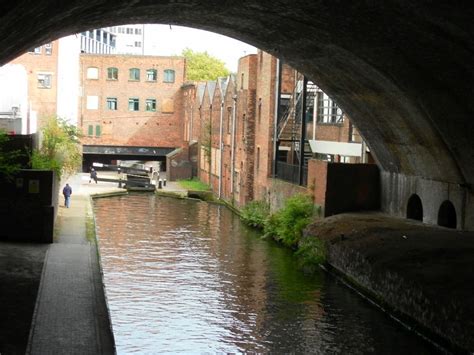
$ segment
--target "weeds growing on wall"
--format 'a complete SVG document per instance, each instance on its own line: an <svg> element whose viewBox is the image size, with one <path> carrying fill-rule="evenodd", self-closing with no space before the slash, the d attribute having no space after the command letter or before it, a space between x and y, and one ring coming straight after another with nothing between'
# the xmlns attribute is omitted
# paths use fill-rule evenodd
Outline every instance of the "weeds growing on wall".
<svg viewBox="0 0 474 355"><path fill-rule="evenodd" d="M314 207L312 199L308 195L298 194L286 200L284 207L274 214L268 219L264 229L265 234L271 236L276 240L280 242L284 245L292 248L296 248L301 237L303 230L310 222L314 212Z"/></svg>
<svg viewBox="0 0 474 355"><path fill-rule="evenodd" d="M249 203L242 208L241 213L241 217L244 223L248 225L256 228L263 229L268 218L270 214L270 207L268 203L264 201L258 201L256 200Z"/></svg>
<svg viewBox="0 0 474 355"><path fill-rule="evenodd" d="M301 194L298 194L286 200L284 207L275 213L270 213L270 209L269 204L263 201L253 201L246 205L241 211L241 217L246 224L263 230L266 237L271 237L282 244L295 250L301 266L306 270L314 270L320 263L324 263L326 259L326 249L323 241L315 237L307 237L303 238L303 231L311 221L315 214L315 207L310 196Z"/></svg>

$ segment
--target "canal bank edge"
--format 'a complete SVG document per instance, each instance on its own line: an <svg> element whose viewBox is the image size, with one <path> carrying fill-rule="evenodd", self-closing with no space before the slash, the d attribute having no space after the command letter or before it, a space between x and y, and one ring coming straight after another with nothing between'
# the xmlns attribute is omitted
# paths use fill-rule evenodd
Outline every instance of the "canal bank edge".
<svg viewBox="0 0 474 355"><path fill-rule="evenodd" d="M95 288L97 297L97 310L98 314L97 321L102 323L102 327L107 328L107 335L103 334L103 332L99 332L99 337L104 337L104 339L99 339L101 344L107 343L107 338L112 340L113 349L106 349L105 353L111 353L116 354L115 342L108 300L104 282L103 281L103 271L98 240L97 238L95 214L93 212L93 200L101 198L120 196L127 195L126 191L121 191L117 192L108 192L92 194L89 196L86 213L86 234L87 238L91 244L91 259L93 274L93 287Z"/></svg>
<svg viewBox="0 0 474 355"><path fill-rule="evenodd" d="M304 236L318 238L324 241L327 249L327 260L325 265L329 272L344 280L346 284L406 327L424 338L445 352L465 354L472 353L474 349L474 321L474 304L467 285L473 285L474 275L468 271L472 269L473 258L459 252L463 250L474 250L474 233L461 233L399 218L394 218L378 213L342 214L315 221L305 229ZM461 260L454 265L444 261L453 260L458 256Z"/></svg>

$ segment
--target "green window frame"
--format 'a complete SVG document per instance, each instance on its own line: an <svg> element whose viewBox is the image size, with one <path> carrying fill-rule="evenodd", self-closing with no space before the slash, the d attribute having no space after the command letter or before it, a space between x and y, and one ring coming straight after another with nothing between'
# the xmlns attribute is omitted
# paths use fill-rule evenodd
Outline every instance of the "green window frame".
<svg viewBox="0 0 474 355"><path fill-rule="evenodd" d="M93 136L93 133L94 129L93 125L88 125L88 136Z"/></svg>
<svg viewBox="0 0 474 355"><path fill-rule="evenodd" d="M95 135L96 137L100 137L101 135L101 127L100 125L96 125L95 128Z"/></svg>
<svg viewBox="0 0 474 355"><path fill-rule="evenodd" d="M117 98L109 97L105 100L107 100L107 109L110 110L117 110L118 108L118 103Z"/></svg>
<svg viewBox="0 0 474 355"><path fill-rule="evenodd" d="M164 71L164 75L163 82L168 83L174 83L175 81L175 71L171 69L167 69L165 70Z"/></svg>
<svg viewBox="0 0 474 355"><path fill-rule="evenodd" d="M118 80L118 69L114 67L111 67L107 68L107 80Z"/></svg>
<svg viewBox="0 0 474 355"><path fill-rule="evenodd" d="M152 112L156 111L156 99L155 99L149 98L151 99L146 99L146 111L152 111Z"/></svg>
<svg viewBox="0 0 474 355"><path fill-rule="evenodd" d="M148 69L146 73L147 73L147 81L157 81L157 70L155 69Z"/></svg>
<svg viewBox="0 0 474 355"><path fill-rule="evenodd" d="M129 71L129 81L140 81L140 69L136 68L130 68Z"/></svg>
<svg viewBox="0 0 474 355"><path fill-rule="evenodd" d="M139 111L139 99L137 98L129 98L129 103L128 105L129 111Z"/></svg>

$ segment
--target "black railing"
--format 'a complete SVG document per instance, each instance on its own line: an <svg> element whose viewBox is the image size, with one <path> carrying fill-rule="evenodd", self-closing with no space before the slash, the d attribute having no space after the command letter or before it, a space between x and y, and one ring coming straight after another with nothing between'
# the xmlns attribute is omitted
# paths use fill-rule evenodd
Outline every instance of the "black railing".
<svg viewBox="0 0 474 355"><path fill-rule="evenodd" d="M300 184L299 168L300 169L299 165L295 165L286 163L280 161L276 161L276 177L282 180L295 184L303 186L307 186L307 180L308 170L306 166L303 166L302 173L303 171L302 178L302 183Z"/></svg>

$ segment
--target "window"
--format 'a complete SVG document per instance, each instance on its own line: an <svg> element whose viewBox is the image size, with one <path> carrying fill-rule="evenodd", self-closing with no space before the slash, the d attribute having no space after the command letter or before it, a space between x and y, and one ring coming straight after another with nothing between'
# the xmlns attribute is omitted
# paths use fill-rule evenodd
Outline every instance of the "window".
<svg viewBox="0 0 474 355"><path fill-rule="evenodd" d="M110 80L118 80L118 69L113 67L111 67L107 69L107 79Z"/></svg>
<svg viewBox="0 0 474 355"><path fill-rule="evenodd" d="M39 88L51 88L52 78L52 74L48 74L40 73L37 75L38 87Z"/></svg>
<svg viewBox="0 0 474 355"><path fill-rule="evenodd" d="M147 72L147 81L156 81L157 79L157 70L153 69L148 69Z"/></svg>
<svg viewBox="0 0 474 355"><path fill-rule="evenodd" d="M142 33L142 29L136 28L135 31L135 35L141 35Z"/></svg>
<svg viewBox="0 0 474 355"><path fill-rule="evenodd" d="M95 67L90 67L88 68L87 69L87 79L98 79L99 77L99 69Z"/></svg>
<svg viewBox="0 0 474 355"><path fill-rule="evenodd" d="M259 98L258 103L258 121L260 124L261 120L261 116L262 104L262 100L263 99Z"/></svg>
<svg viewBox="0 0 474 355"><path fill-rule="evenodd" d="M130 98L128 108L129 106L129 111L139 111L139 99L137 98Z"/></svg>
<svg viewBox="0 0 474 355"><path fill-rule="evenodd" d="M93 136L93 132L94 128L93 125L88 125L88 136Z"/></svg>
<svg viewBox="0 0 474 355"><path fill-rule="evenodd" d="M101 127L100 125L96 125L95 130L95 135L96 137L100 137L101 135Z"/></svg>
<svg viewBox="0 0 474 355"><path fill-rule="evenodd" d="M87 96L86 103L86 108L89 110L94 110L98 109L99 105L99 100L98 96Z"/></svg>
<svg viewBox="0 0 474 355"><path fill-rule="evenodd" d="M95 30L96 37L95 35L95 37L96 41L100 42L101 38L101 31L99 30Z"/></svg>
<svg viewBox="0 0 474 355"><path fill-rule="evenodd" d="M317 95L317 122L324 123L331 123L335 124L343 122L343 113L342 111L333 100L328 97L325 93L320 91Z"/></svg>
<svg viewBox="0 0 474 355"><path fill-rule="evenodd" d="M245 136L246 124L246 116L247 115L243 114L242 119L242 139L245 140Z"/></svg>
<svg viewBox="0 0 474 355"><path fill-rule="evenodd" d="M166 69L165 71L164 69L164 75L163 82L171 83L175 82L175 71L170 69Z"/></svg>
<svg viewBox="0 0 474 355"><path fill-rule="evenodd" d="M241 83L240 87L241 85L240 89L243 90L244 86L244 73L242 73L241 76Z"/></svg>
<svg viewBox="0 0 474 355"><path fill-rule="evenodd" d="M140 47L138 48L142 47L142 42L140 41L135 41L134 44L135 47Z"/></svg>
<svg viewBox="0 0 474 355"><path fill-rule="evenodd" d="M146 99L146 111L156 111L156 99Z"/></svg>
<svg viewBox="0 0 474 355"><path fill-rule="evenodd" d="M47 55L51 55L52 53L52 43L49 43L44 45L45 50L45 54Z"/></svg>
<svg viewBox="0 0 474 355"><path fill-rule="evenodd" d="M133 34L133 28L131 28L127 27L126 30L126 34Z"/></svg>
<svg viewBox="0 0 474 355"><path fill-rule="evenodd" d="M117 110L117 98L107 98L107 109L110 110Z"/></svg>
<svg viewBox="0 0 474 355"><path fill-rule="evenodd" d="M129 80L132 81L139 81L140 79L140 70L137 68L131 68L129 71Z"/></svg>

